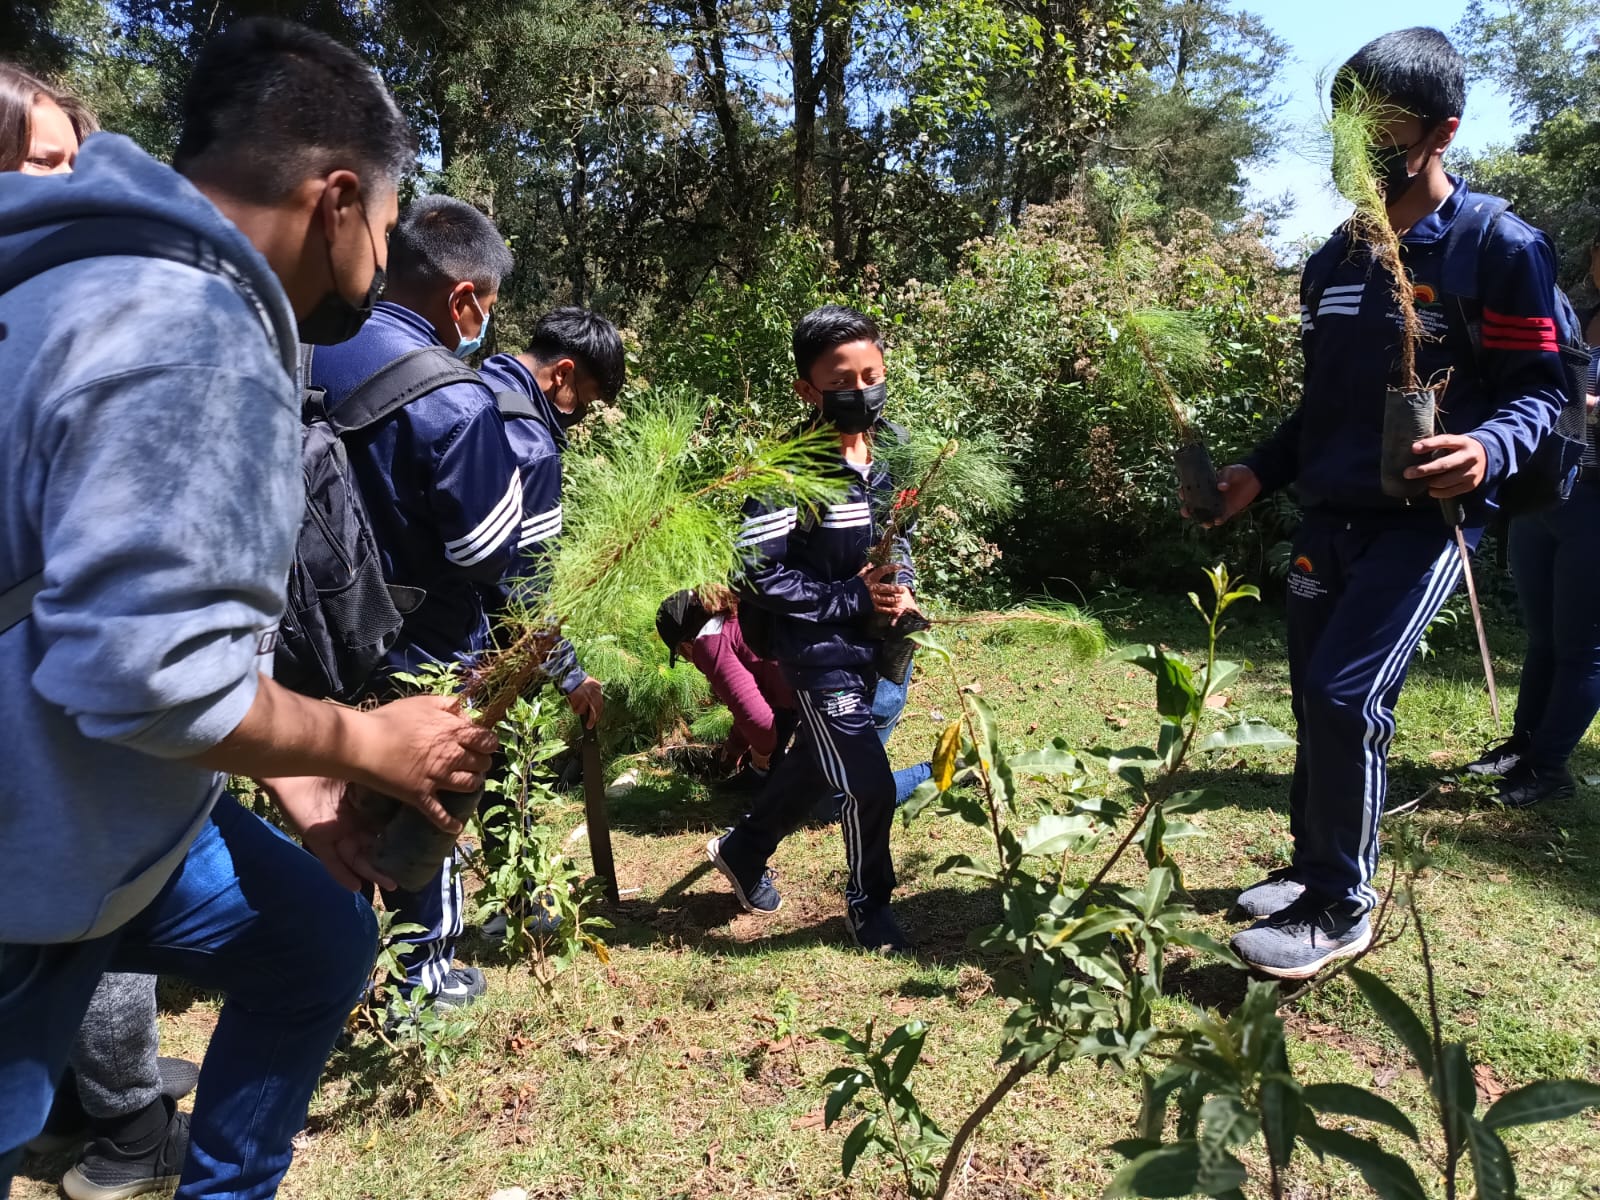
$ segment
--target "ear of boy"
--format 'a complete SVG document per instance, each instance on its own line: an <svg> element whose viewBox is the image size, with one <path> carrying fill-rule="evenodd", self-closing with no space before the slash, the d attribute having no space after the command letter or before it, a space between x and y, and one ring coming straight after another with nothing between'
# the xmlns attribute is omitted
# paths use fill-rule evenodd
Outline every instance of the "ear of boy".
<svg viewBox="0 0 1600 1200"><path fill-rule="evenodd" d="M1391 226L1403 234L1417 221L1437 209L1450 194L1453 186L1444 170L1442 159L1460 126L1459 118L1449 118L1427 129L1419 118L1406 116L1386 127L1380 139L1385 144L1410 146L1406 170L1419 178L1387 212Z"/></svg>

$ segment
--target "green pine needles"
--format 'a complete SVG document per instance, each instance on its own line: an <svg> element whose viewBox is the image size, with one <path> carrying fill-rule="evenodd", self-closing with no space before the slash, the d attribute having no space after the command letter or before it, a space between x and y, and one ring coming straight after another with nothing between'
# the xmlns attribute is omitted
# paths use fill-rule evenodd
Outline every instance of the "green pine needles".
<svg viewBox="0 0 1600 1200"><path fill-rule="evenodd" d="M1371 92L1352 77L1338 76L1332 88L1333 104L1323 123L1331 147L1331 170L1336 188L1354 207L1347 223L1352 242L1366 246L1375 262L1391 277L1393 293L1403 321L1400 367L1400 386L1409 391L1424 390L1416 375L1416 349L1425 333L1416 310L1413 283L1403 264L1400 238L1389 219L1376 155L1386 126L1407 115L1404 110Z"/></svg>
<svg viewBox="0 0 1600 1200"><path fill-rule="evenodd" d="M739 564L736 546L742 499L753 494L812 510L837 497L841 487L829 469L836 448L829 432L751 442L733 463L713 465L700 425L700 413L689 397L670 396L633 407L623 422L599 434L588 453L568 460L568 489L584 501L573 509L532 604L517 607L509 614L503 648L484 657L462 694L484 724L494 724L537 675L559 631L583 644L616 632L645 625L662 598L674 591L728 578Z"/></svg>
<svg viewBox="0 0 1600 1200"><path fill-rule="evenodd" d="M1109 645L1101 622L1070 603L1046 599L998 611L982 612L947 618L938 618L934 623L941 627L953 627L972 632L985 641L995 643L1019 643L1027 645L1052 645L1065 648L1075 662L1088 662L1103 656Z"/></svg>

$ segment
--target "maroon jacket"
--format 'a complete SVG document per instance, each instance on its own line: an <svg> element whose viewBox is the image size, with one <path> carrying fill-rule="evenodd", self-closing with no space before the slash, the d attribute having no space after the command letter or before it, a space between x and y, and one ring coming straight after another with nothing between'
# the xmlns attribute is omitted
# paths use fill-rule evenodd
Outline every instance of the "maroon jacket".
<svg viewBox="0 0 1600 1200"><path fill-rule="evenodd" d="M793 709L796 701L775 660L761 658L746 644L735 615L723 616L721 628L712 633L710 623L690 644L690 660L708 679L715 697L729 708L734 720L734 729L726 747L731 758L741 755L747 747L763 757L771 754L776 746L775 711Z"/></svg>

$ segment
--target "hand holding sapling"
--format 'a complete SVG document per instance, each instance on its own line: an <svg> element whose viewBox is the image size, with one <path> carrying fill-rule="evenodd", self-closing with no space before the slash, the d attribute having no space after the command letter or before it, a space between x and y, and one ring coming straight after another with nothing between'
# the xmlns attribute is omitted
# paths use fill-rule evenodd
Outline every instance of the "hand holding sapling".
<svg viewBox="0 0 1600 1200"><path fill-rule="evenodd" d="M1419 456L1433 456L1430 460L1409 468L1404 473L1407 478L1426 480L1431 497L1441 499L1467 494L1477 489L1484 481L1487 471L1487 453L1482 443L1471 435L1441 434L1417 440L1412 446L1412 452Z"/></svg>
<svg viewBox="0 0 1600 1200"><path fill-rule="evenodd" d="M394 882L372 865L369 855L382 820L374 820L353 801L350 785L338 780L310 777L294 777L262 781L262 785L300 839L306 850L319 860L340 885L356 892L373 883L382 888L394 888Z"/></svg>
<svg viewBox="0 0 1600 1200"><path fill-rule="evenodd" d="M906 613L918 611L915 595L910 589L894 582L883 581L868 585L876 612L896 619Z"/></svg>
<svg viewBox="0 0 1600 1200"><path fill-rule="evenodd" d="M369 712L358 713L360 736L351 753L359 772L354 780L414 808L440 829L458 834L462 823L451 816L440 803L440 793L468 793L480 790L498 742L492 730L480 727L463 715L458 697L418 696L396 701Z"/></svg>
<svg viewBox="0 0 1600 1200"><path fill-rule="evenodd" d="M1222 513L1211 521L1202 523L1208 528L1217 528L1227 523L1257 499L1261 491L1261 481L1249 467L1239 464L1234 464L1223 468L1218 474L1217 488L1223 503ZM1181 514L1188 519L1192 514L1185 508Z"/></svg>

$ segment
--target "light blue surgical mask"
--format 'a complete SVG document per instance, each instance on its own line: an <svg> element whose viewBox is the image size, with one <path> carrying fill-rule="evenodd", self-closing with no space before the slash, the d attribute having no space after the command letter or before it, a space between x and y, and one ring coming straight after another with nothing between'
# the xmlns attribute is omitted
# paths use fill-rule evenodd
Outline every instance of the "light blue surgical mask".
<svg viewBox="0 0 1600 1200"><path fill-rule="evenodd" d="M490 314L485 314L474 296L469 293L469 299L482 318L481 328L475 337L468 339L461 335L459 324L457 324L458 344L452 353L459 359L465 360L481 348L488 333Z"/></svg>

